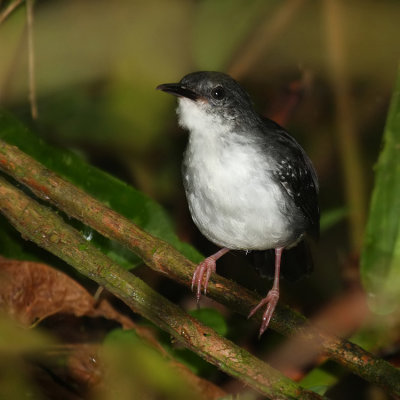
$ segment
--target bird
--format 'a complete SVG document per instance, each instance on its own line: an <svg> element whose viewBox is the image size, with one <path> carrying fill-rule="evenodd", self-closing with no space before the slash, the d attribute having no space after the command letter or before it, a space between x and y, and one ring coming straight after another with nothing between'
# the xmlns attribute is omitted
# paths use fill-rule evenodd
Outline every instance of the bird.
<svg viewBox="0 0 400 400"><path fill-rule="evenodd" d="M202 287L206 295L210 277L216 270L216 261L231 250L256 251L272 249L275 253L275 266L273 286L266 295L250 312L248 318L252 317L259 309L265 307L259 332L260 337L267 329L279 299L279 283L281 262L283 251L294 247L309 237L318 239L319 231L318 178L312 163L305 151L285 129L275 122L262 116L257 112L249 95L236 80L224 73L213 71L200 71L187 74L177 83L160 84L157 89L177 97L178 104L177 111L179 125L190 133L182 164L183 184L191 216L196 226L207 239L221 248L216 253L206 258L196 267L192 280L192 291L196 290L196 298L199 303Z"/></svg>

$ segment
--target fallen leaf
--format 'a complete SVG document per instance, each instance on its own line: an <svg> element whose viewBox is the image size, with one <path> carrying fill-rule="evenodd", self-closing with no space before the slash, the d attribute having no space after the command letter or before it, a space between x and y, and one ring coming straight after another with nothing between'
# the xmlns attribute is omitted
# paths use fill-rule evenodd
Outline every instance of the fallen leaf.
<svg viewBox="0 0 400 400"><path fill-rule="evenodd" d="M0 257L0 309L10 315L24 326L29 326L57 313L71 314L77 316L102 317L119 322L124 329L131 329L136 327L131 319L115 310L107 300L96 301L92 295L82 286L67 275L45 264L35 262L12 260Z"/></svg>

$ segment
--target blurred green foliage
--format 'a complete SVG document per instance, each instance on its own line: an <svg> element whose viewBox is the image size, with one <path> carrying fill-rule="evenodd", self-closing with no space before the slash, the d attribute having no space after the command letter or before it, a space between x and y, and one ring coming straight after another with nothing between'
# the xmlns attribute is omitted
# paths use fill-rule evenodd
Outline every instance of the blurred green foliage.
<svg viewBox="0 0 400 400"><path fill-rule="evenodd" d="M193 54L194 62L198 67L199 70L225 70L231 61L234 53L238 50L238 46L253 30L255 25L259 23L260 17L271 12L278 2L275 0L266 2L262 0L252 0L254 1L238 0L234 1L228 0L221 0L216 2L212 0L206 0L199 3L196 12L193 24Z"/></svg>
<svg viewBox="0 0 400 400"><path fill-rule="evenodd" d="M333 227L338 223L344 219L348 213L347 209L343 207L339 207L341 208L330 209L332 210L327 210L321 213L320 224L320 226L321 232L325 231Z"/></svg>
<svg viewBox="0 0 400 400"><path fill-rule="evenodd" d="M40 354L51 345L54 344L54 340L49 336L37 330L23 328L19 326L9 317L0 313L0 399L23 399L30 398L39 400L43 398L40 391L36 388L31 375L31 371L29 364L26 360L28 356L32 357L36 354Z"/></svg>
<svg viewBox="0 0 400 400"><path fill-rule="evenodd" d="M376 173L374 189L372 195L371 206L364 247L361 260L361 274L365 288L368 294L370 303L375 312L384 314L399 310L400 286L400 68L398 78L394 89L384 135L384 145L375 168Z"/></svg>
<svg viewBox="0 0 400 400"><path fill-rule="evenodd" d="M103 362L107 365L105 376L105 387L97 393L97 399L113 399L130 400L134 398L141 399L154 399L160 396L164 399L196 399L200 398L188 384L178 370L172 367L162 355L143 340L133 331L114 330L107 335L101 354Z"/></svg>

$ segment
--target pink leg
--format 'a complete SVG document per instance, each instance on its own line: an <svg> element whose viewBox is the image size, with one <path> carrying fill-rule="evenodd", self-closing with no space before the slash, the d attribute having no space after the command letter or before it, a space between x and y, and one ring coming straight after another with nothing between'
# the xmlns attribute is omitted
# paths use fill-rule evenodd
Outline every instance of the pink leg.
<svg viewBox="0 0 400 400"><path fill-rule="evenodd" d="M257 311L257 310L265 305L267 305L266 309L263 315L262 322L259 333L259 338L264 333L268 326L276 306L278 302L279 296L279 284L280 270L281 256L284 248L276 248L275 251L275 268L274 281L272 289L268 292L267 296L255 307L251 311L248 318L252 317Z"/></svg>
<svg viewBox="0 0 400 400"><path fill-rule="evenodd" d="M216 269L216 261L230 250L226 248L223 248L216 253L210 256L200 263L197 267L193 275L191 289L192 287L192 292L196 283L196 287L197 285L196 298L197 302L199 302L201 295L201 286L204 277L204 294L206 294L208 285L209 279L211 275Z"/></svg>

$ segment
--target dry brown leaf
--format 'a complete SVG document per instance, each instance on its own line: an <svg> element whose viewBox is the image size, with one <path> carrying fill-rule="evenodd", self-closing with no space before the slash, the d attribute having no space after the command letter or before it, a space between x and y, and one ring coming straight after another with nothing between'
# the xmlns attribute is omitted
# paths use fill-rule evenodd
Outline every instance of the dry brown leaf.
<svg viewBox="0 0 400 400"><path fill-rule="evenodd" d="M35 262L12 260L0 257L0 309L8 314L25 326L29 326L38 321L57 313L71 314L77 316L102 317L116 321L126 329L131 329L136 326L128 317L115 310L108 301L102 300L97 303L93 297L85 288L65 274L45 264Z"/></svg>

